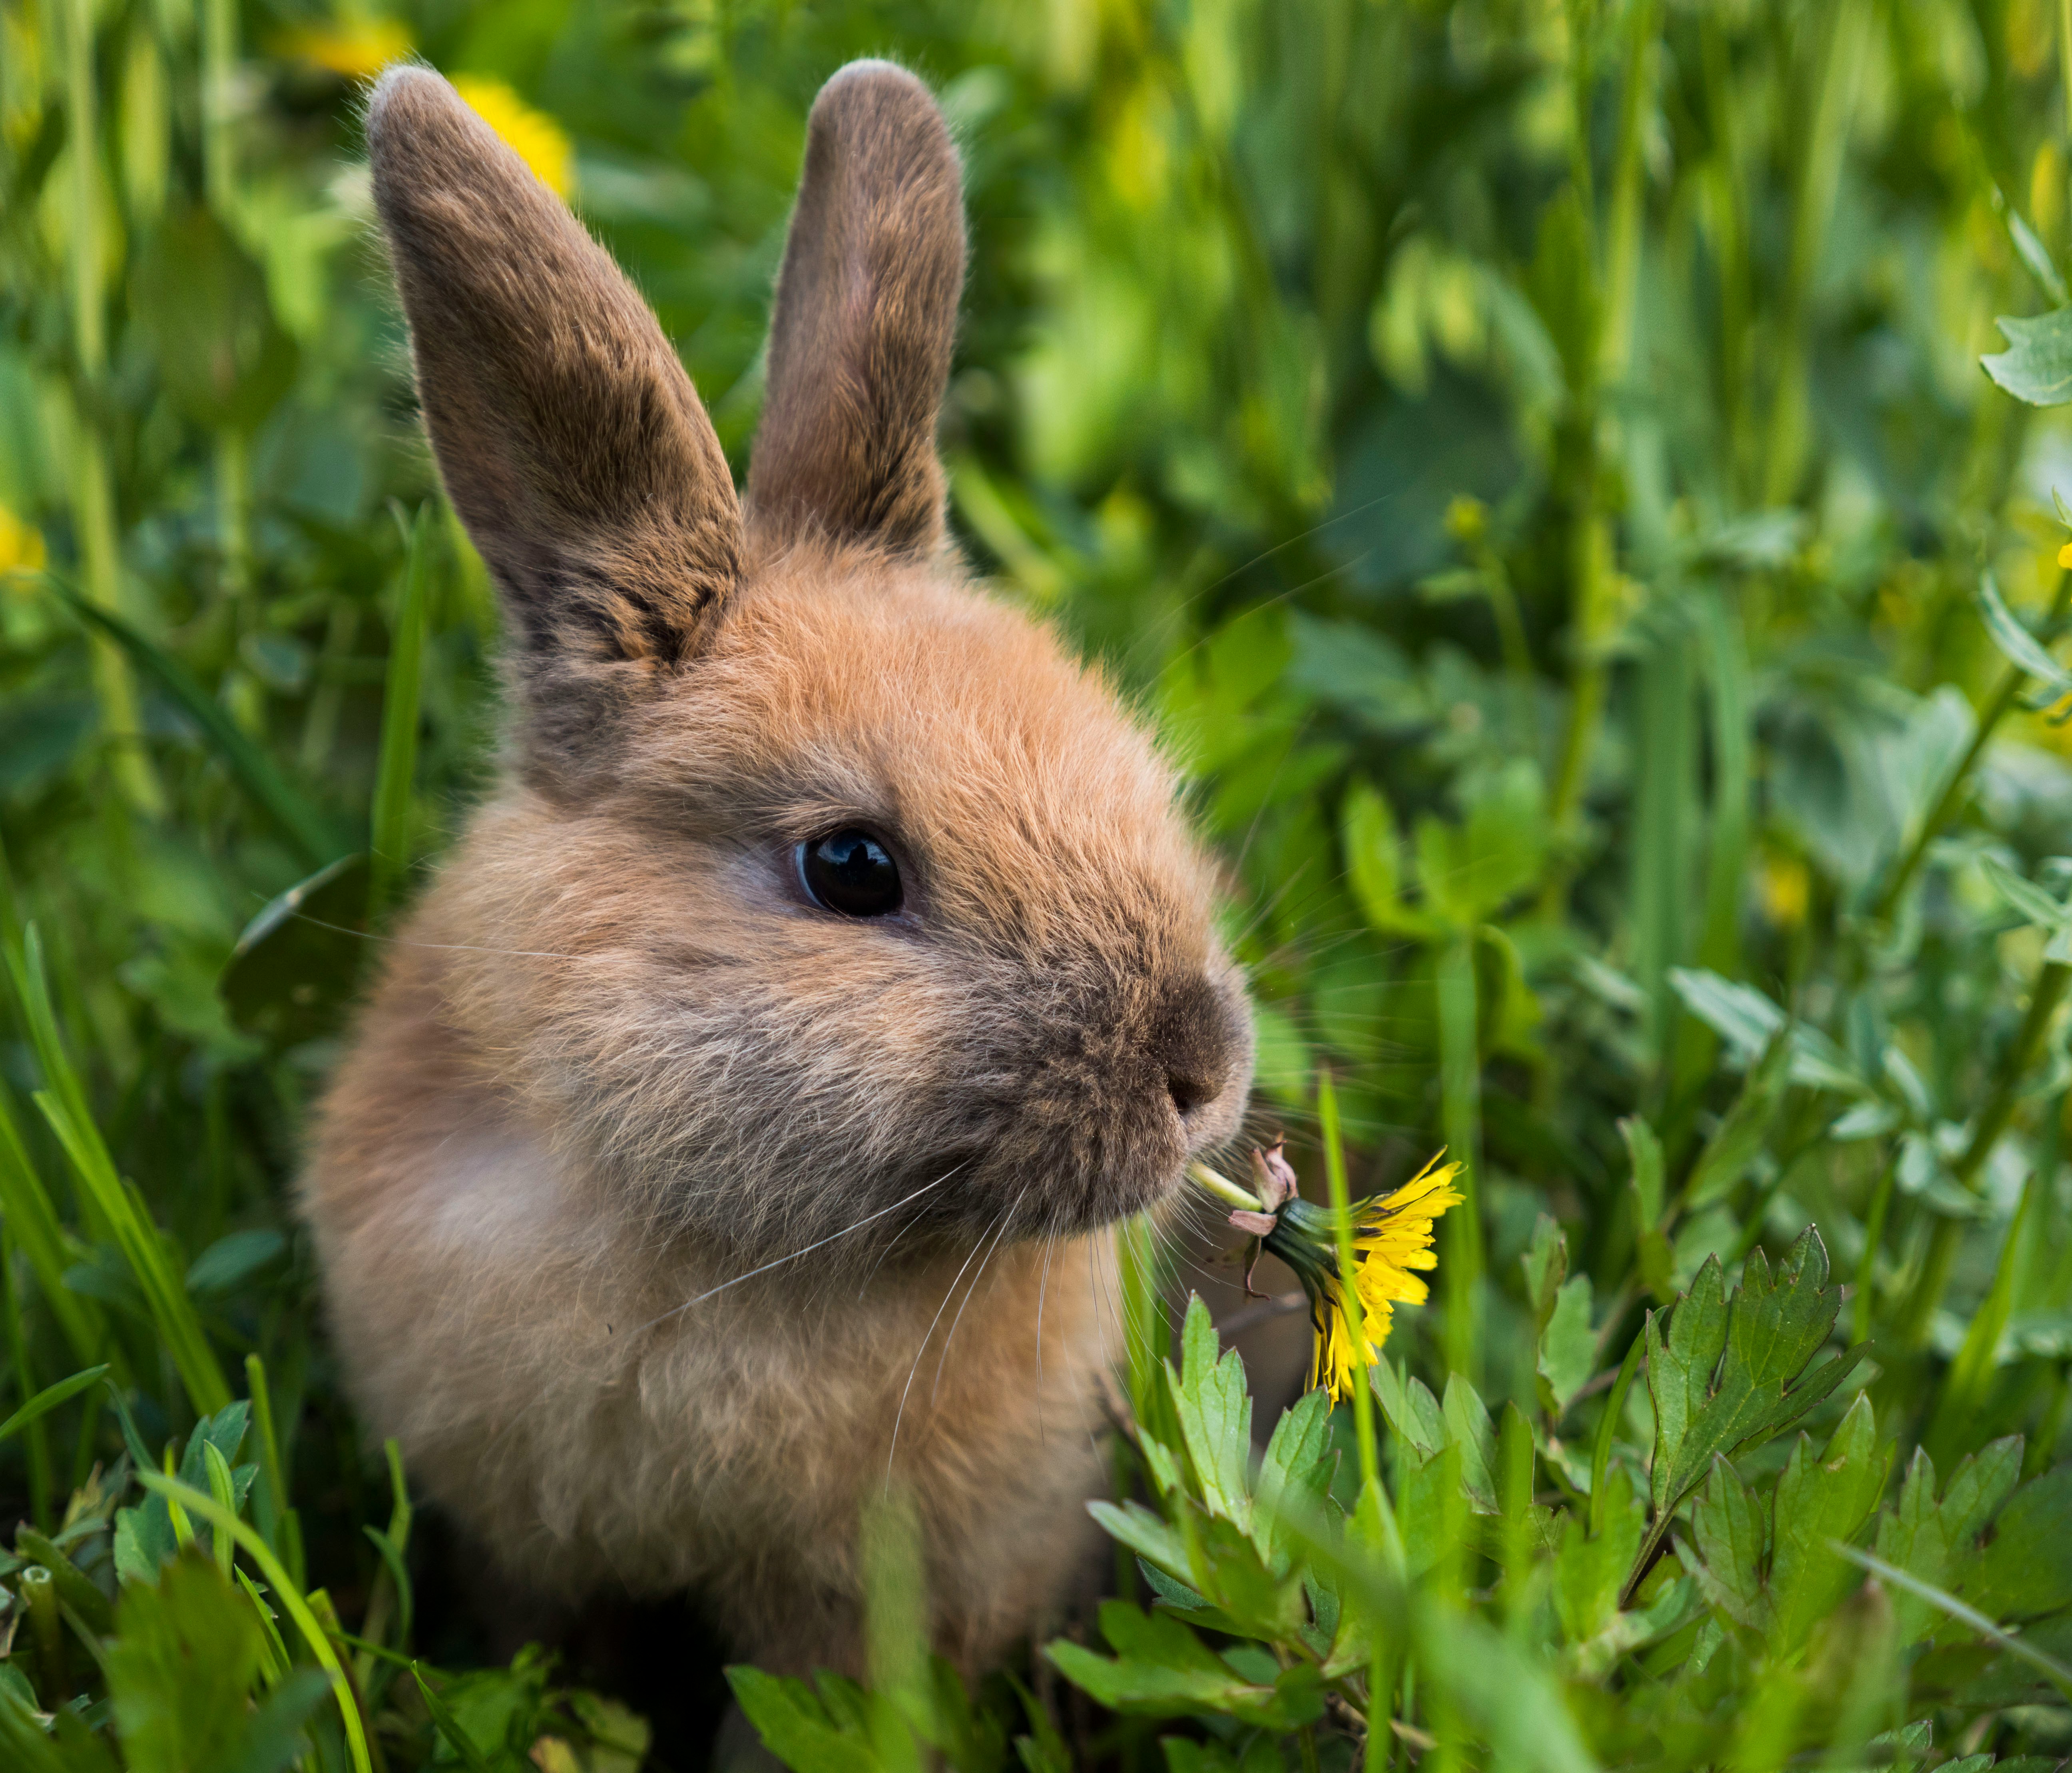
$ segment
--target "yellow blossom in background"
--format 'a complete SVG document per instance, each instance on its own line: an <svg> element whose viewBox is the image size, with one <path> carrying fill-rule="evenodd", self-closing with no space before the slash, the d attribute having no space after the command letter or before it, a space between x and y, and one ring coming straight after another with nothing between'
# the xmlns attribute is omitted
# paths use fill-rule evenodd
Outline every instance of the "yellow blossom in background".
<svg viewBox="0 0 2072 1773"><path fill-rule="evenodd" d="M2057 565L2062 569L2072 570L2072 542L2068 542L2061 547L2057 556Z"/></svg>
<svg viewBox="0 0 2072 1773"><path fill-rule="evenodd" d="M388 19L361 18L302 27L288 32L276 42L277 52L284 58L299 60L348 80L370 79L393 62L409 56L414 45L408 28L400 22Z"/></svg>
<svg viewBox="0 0 2072 1773"><path fill-rule="evenodd" d="M1462 1166L1458 1162L1441 1164L1441 1153L1432 1158L1411 1181L1378 1202L1362 1202L1353 1207L1355 1274L1369 1366L1377 1359L1392 1327L1393 1306L1398 1302L1422 1305L1429 1290L1418 1272L1437 1267L1433 1230L1436 1220L1464 1197L1452 1186ZM1326 1384L1334 1401L1351 1396L1356 1342L1346 1315L1339 1280L1334 1274L1315 1302L1320 1316L1309 1385Z"/></svg>
<svg viewBox="0 0 2072 1773"><path fill-rule="evenodd" d="M1810 900L1811 876L1805 863L1795 858L1772 858L1763 863L1758 876L1758 896L1766 917L1775 927L1786 930L1794 929L1805 921Z"/></svg>
<svg viewBox="0 0 2072 1773"><path fill-rule="evenodd" d="M527 105L508 84L494 77L463 73L451 76L455 90L521 158L540 180L565 200L574 186L573 146L566 133L553 117Z"/></svg>
<svg viewBox="0 0 2072 1773"><path fill-rule="evenodd" d="M37 527L18 519L4 506L0 506L0 581L12 580L18 575L39 572L46 564L47 555L43 535Z"/></svg>

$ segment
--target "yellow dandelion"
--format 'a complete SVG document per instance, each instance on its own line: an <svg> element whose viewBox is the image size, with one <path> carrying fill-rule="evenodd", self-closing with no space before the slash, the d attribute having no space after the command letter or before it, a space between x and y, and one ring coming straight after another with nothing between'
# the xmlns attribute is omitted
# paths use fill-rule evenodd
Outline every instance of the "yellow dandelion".
<svg viewBox="0 0 2072 1773"><path fill-rule="evenodd" d="M46 565L47 555L43 536L37 526L18 519L4 506L0 506L0 582L10 579L19 574L39 573Z"/></svg>
<svg viewBox="0 0 2072 1773"><path fill-rule="evenodd" d="M574 154L569 135L553 117L527 105L508 84L491 76L459 73L451 81L459 95L520 157L539 179L565 200L574 187Z"/></svg>
<svg viewBox="0 0 2072 1773"><path fill-rule="evenodd" d="M305 27L287 32L276 42L277 52L286 59L298 60L347 80L369 79L410 53L414 44L407 27L397 20L362 17L333 23Z"/></svg>
<svg viewBox="0 0 2072 1773"><path fill-rule="evenodd" d="M1369 1366L1377 1359L1391 1328L1396 1303L1424 1304L1429 1294L1420 1273L1437 1266L1433 1229L1437 1220L1465 1197L1453 1186L1463 1166L1437 1153L1408 1182L1388 1195L1356 1203L1351 1210L1355 1275L1364 1335L1356 1339L1349 1322L1332 1212L1301 1199L1278 1142L1270 1152L1252 1154L1253 1191L1248 1191L1198 1162L1190 1167L1195 1183L1231 1207L1231 1224L1253 1236L1294 1271L1309 1300L1315 1335L1309 1384L1327 1386L1335 1402L1351 1395L1358 1339L1365 1341Z"/></svg>
<svg viewBox="0 0 2072 1773"><path fill-rule="evenodd" d="M1392 1328L1393 1309L1396 1303L1424 1304L1429 1290L1419 1273L1436 1268L1433 1224L1463 1197L1453 1185L1462 1168L1460 1162L1442 1163L1443 1152L1433 1157L1411 1180L1385 1198L1358 1203L1353 1207L1355 1278L1369 1366L1377 1359ZM1355 1339L1346 1311L1341 1279L1332 1273L1313 1302L1320 1321L1311 1368L1310 1384L1327 1384L1334 1402L1350 1396L1355 1369Z"/></svg>
<svg viewBox="0 0 2072 1773"><path fill-rule="evenodd" d="M2072 541L2062 545L2057 555L2057 563L2060 568L2072 570Z"/></svg>

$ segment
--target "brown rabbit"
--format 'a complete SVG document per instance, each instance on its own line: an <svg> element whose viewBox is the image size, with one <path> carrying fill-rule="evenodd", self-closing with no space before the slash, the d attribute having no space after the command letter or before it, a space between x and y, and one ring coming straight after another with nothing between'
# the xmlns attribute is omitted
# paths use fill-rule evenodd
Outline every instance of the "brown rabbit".
<svg viewBox="0 0 2072 1773"><path fill-rule="evenodd" d="M302 1199L323 1260L335 1339L368 1425L400 1440L413 1475L528 1583L701 1593L744 1653L778 1667L858 1664L858 1510L870 1490L898 1481L919 1506L939 1643L981 1664L1052 1611L1084 1552L1101 1371L1114 1353L1111 1222L1172 1197L1186 1159L1235 1133L1249 1083L1252 1037L1240 980L1212 928L1211 874L1177 811L1175 778L1107 686L1029 617L971 587L948 536L933 430L949 367L965 251L958 160L939 110L909 73L870 61L842 69L818 97L775 306L767 404L743 504L701 404L654 318L605 253L436 73L406 66L380 80L368 118L375 190L410 328L420 401L445 483L508 603L512 728L503 774L400 936L324 1105Z"/></svg>

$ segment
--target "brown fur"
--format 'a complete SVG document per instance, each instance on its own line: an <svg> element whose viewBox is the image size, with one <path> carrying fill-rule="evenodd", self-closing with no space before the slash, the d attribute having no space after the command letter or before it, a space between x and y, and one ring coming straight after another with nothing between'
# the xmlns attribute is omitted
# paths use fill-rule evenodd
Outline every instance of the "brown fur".
<svg viewBox="0 0 2072 1773"><path fill-rule="evenodd" d="M1209 878L1150 741L1043 627L969 588L944 542L933 421L947 374L963 250L953 154L926 90L899 69L861 63L836 76L819 101L775 316L771 395L746 531L704 413L649 315L606 258L434 74L408 68L383 80L369 120L376 174L441 471L512 607L520 652L520 763L479 811L401 938L325 1104L302 1199L320 1249L335 1336L369 1426L401 1438L413 1473L526 1579L562 1589L701 1590L750 1655L781 1666L857 1666L856 1524L865 1493L896 1477L919 1503L939 1640L980 1664L1054 1610L1086 1546L1083 1499L1099 1490L1097 1376L1115 1351L1110 1223L1172 1196L1186 1158L1234 1133L1248 1081L1251 1043L1237 976L1213 932ZM907 903L890 918L845 919L811 902L792 862L800 841L860 823L896 851Z"/></svg>

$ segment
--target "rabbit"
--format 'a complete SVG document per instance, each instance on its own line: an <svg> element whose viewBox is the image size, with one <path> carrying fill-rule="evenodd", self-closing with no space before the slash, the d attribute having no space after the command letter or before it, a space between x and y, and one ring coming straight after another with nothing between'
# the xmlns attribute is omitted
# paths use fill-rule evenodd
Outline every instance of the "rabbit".
<svg viewBox="0 0 2072 1773"><path fill-rule="evenodd" d="M1101 1401L1117 1348L1114 1222L1178 1199L1186 1165L1236 1134L1249 1092L1253 1036L1243 977L1217 932L1212 860L1187 826L1177 774L1113 687L1038 619L973 583L949 534L934 432L951 363L966 253L958 153L927 88L897 65L845 66L818 95L774 302L764 407L742 497L703 406L654 316L602 248L435 72L406 64L381 77L366 114L374 194L407 323L421 410L446 492L491 570L506 618L508 726L496 776L384 955L316 1115L298 1197L320 1263L329 1331L364 1425L399 1442L413 1479L533 1592L695 1594L740 1653L771 1669L861 1671L859 1522L873 1495L898 1491L919 1524L936 1648L976 1669L1053 1621L1094 1549L1084 1504L1103 1490Z"/></svg>

